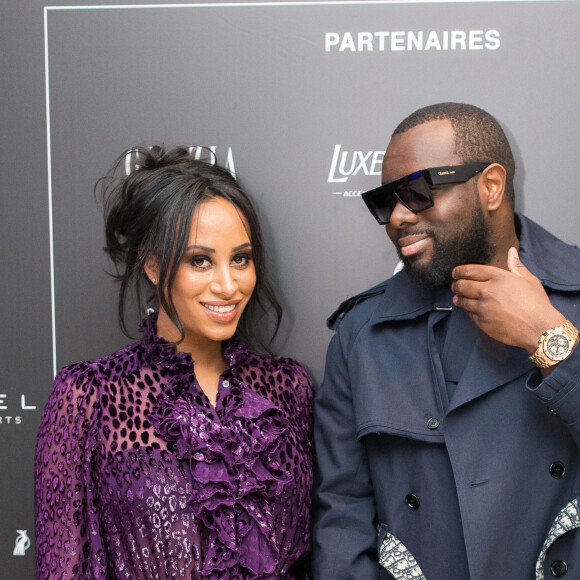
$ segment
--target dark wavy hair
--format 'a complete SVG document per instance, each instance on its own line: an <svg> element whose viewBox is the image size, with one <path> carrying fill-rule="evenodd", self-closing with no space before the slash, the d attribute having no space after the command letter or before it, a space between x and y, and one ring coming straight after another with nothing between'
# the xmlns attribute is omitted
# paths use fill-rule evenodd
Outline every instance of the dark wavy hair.
<svg viewBox="0 0 580 580"><path fill-rule="evenodd" d="M126 321L126 305L131 288L135 291L139 311L143 312L153 303L164 310L182 334L177 344L184 339L184 329L172 299L172 290L177 272L187 246L194 210L203 202L217 197L227 199L246 220L256 274L256 287L242 315L235 335L252 349L267 354L271 354L269 347L279 328L282 316L282 310L268 278L261 227L253 204L238 182L228 170L215 164L215 156L208 148L196 148L154 146L129 148L119 156L106 177L100 178L95 187L95 194L102 196L105 221L106 251L117 269L112 276L119 281L118 319L122 330L128 336ZM144 265L153 257L158 265L158 287L165 290L158 293L146 274ZM265 319L271 331L269 336L263 329ZM206 154L203 160L198 158L200 150Z"/></svg>
<svg viewBox="0 0 580 580"><path fill-rule="evenodd" d="M503 166L506 171L506 192L510 205L513 210L515 202L515 195L513 182L515 173L515 162L509 142L499 122L489 113L473 105L450 102L445 102L424 107L414 112L402 121L393 132L393 136L405 132L414 127L431 121L442 120L450 120L454 132L456 153L463 163L481 162L490 164L497 163Z"/></svg>

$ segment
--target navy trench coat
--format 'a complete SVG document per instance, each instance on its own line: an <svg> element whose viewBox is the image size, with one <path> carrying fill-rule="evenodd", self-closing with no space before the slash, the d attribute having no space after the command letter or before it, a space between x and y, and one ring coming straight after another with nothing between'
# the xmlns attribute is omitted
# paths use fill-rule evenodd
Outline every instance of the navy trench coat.
<svg viewBox="0 0 580 580"><path fill-rule="evenodd" d="M318 580L362 579L491 580L530 580L557 577L580 578L580 519L577 500L580 489L580 346L544 380L523 349L503 345L480 332L455 392L447 403L441 400L445 381L432 327L452 309L452 293L447 289L421 289L413 285L403 271L382 284L344 303L329 321L337 330L329 347L324 381L317 394L315 428L318 470L314 502L314 577ZM542 281L555 307L580 328L580 249L565 244L523 216L516 216L521 261Z"/></svg>

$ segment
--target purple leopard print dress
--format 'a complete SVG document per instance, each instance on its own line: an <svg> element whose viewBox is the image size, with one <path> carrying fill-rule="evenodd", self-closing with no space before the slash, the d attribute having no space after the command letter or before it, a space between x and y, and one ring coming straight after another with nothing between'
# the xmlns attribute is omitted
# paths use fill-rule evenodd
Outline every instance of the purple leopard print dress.
<svg viewBox="0 0 580 580"><path fill-rule="evenodd" d="M270 359L255 355L233 339L226 344L224 355L229 367L220 379L215 409L196 383L192 358L186 353L175 353L171 345L156 336L155 314L142 324L143 339L101 360L70 365L59 372L42 417L37 444L35 472L36 552L37 579L65 579L301 579L309 577L309 514L313 453L311 441L313 392L311 381L305 369L293 359L277 357Z"/></svg>

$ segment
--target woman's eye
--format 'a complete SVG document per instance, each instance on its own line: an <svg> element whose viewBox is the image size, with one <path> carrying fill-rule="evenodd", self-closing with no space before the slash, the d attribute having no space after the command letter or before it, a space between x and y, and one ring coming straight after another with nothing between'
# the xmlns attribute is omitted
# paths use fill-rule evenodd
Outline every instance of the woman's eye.
<svg viewBox="0 0 580 580"><path fill-rule="evenodd" d="M252 259L250 254L245 253L243 254L238 254L233 258L232 262L235 266L240 267L244 267L248 265Z"/></svg>
<svg viewBox="0 0 580 580"><path fill-rule="evenodd" d="M190 261L193 267L200 269L206 269L210 267L211 265L211 261L208 256L196 255L198 256L193 256Z"/></svg>

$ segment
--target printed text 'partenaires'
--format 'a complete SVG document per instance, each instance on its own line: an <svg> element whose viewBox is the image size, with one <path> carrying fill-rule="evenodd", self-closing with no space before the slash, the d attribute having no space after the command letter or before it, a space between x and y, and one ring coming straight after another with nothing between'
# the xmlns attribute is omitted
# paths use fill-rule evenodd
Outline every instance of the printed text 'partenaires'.
<svg viewBox="0 0 580 580"><path fill-rule="evenodd" d="M343 33L331 32L325 32L325 52L343 52L430 51L497 50L500 46L500 34L498 30L459 30L433 31L391 31L369 32L347 32Z"/></svg>

